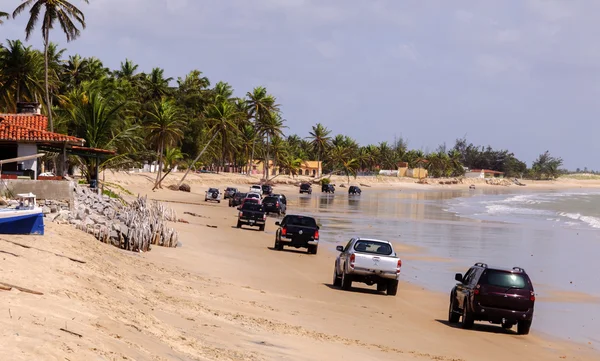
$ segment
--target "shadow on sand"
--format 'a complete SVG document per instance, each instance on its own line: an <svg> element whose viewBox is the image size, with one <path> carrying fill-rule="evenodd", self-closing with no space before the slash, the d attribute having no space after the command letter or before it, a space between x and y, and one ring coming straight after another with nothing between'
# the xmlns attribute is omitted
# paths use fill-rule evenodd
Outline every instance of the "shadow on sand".
<svg viewBox="0 0 600 361"><path fill-rule="evenodd" d="M304 255L308 254L306 250L301 250L286 248L280 251L275 249L274 247L267 247L268 249L272 251L289 253L304 254Z"/></svg>
<svg viewBox="0 0 600 361"><path fill-rule="evenodd" d="M498 334L515 335L519 334L511 329L505 329L498 325L489 324L475 323L471 330L464 330L467 331L471 331L484 332ZM461 323L452 324L445 320L436 319L436 321L448 327L452 328L461 329Z"/></svg>
<svg viewBox="0 0 600 361"><path fill-rule="evenodd" d="M376 295L385 295L385 293L384 292L380 292L374 289L360 288L352 287L348 292L358 293ZM338 287L334 286L331 284L327 283L323 283L323 285L331 289L341 291L345 291Z"/></svg>

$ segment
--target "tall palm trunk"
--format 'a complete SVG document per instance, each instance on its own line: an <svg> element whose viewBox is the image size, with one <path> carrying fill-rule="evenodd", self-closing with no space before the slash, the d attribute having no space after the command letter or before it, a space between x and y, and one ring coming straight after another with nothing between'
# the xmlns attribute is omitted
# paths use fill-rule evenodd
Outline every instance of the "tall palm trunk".
<svg viewBox="0 0 600 361"><path fill-rule="evenodd" d="M162 164L163 144L164 142L162 138L159 142L158 153L158 167L156 180L155 185L155 187L160 188L161 188L161 180Z"/></svg>
<svg viewBox="0 0 600 361"><path fill-rule="evenodd" d="M269 176L269 153L269 135L267 132L266 137L266 145L265 164L265 180L268 180Z"/></svg>
<svg viewBox="0 0 600 361"><path fill-rule="evenodd" d="M44 46L45 68L45 89L46 103L48 115L49 132L53 132L53 122L51 104L49 88L49 62L48 58L49 42L49 27L46 27L44 35Z"/></svg>
<svg viewBox="0 0 600 361"><path fill-rule="evenodd" d="M218 134L218 132L215 132L215 134L213 136L194 160L192 164L193 165L195 166L195 164L203 154L211 143L216 137ZM186 172L178 184L178 188L181 185L187 176L192 167L191 166L187 168Z"/></svg>

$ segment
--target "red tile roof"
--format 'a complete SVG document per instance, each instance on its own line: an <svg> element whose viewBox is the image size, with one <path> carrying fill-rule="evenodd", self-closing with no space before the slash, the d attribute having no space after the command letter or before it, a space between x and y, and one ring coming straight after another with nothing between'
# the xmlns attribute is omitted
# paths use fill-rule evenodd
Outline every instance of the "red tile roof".
<svg viewBox="0 0 600 361"><path fill-rule="evenodd" d="M85 141L79 138L62 134L47 131L47 120L45 116L29 114L0 114L0 141L33 142L67 142L73 144L78 144L83 145Z"/></svg>

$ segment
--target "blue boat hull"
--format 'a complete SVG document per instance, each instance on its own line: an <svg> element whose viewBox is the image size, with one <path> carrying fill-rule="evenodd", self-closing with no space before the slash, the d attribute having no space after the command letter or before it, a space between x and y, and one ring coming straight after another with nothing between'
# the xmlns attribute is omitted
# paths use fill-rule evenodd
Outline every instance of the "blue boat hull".
<svg viewBox="0 0 600 361"><path fill-rule="evenodd" d="M21 215L7 217L0 217L0 234L27 234L44 235L44 218L42 213Z"/></svg>

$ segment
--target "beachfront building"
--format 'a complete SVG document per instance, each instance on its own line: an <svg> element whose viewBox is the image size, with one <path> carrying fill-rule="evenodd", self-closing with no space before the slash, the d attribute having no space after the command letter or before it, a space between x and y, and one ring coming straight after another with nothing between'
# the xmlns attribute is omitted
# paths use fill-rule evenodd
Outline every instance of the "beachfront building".
<svg viewBox="0 0 600 361"><path fill-rule="evenodd" d="M16 179L20 178L37 179L61 179L67 172L66 162L68 154L97 158L101 156L114 154L114 152L101 149L84 147L85 139L48 131L48 118L40 113L41 108L39 103L17 103L17 114L0 114L0 160L11 159L36 155L41 152L50 152L59 154L57 165L58 169L57 177L37 177L42 171L42 165L38 158L25 160L11 163L2 164L0 178L5 179Z"/></svg>
<svg viewBox="0 0 600 361"><path fill-rule="evenodd" d="M465 177L468 178L482 178L480 179L489 178L502 178L504 177L504 173L502 172L490 170L482 169L473 169L465 172Z"/></svg>
<svg viewBox="0 0 600 361"><path fill-rule="evenodd" d="M321 177L322 173L322 161L302 161L298 171L298 175L314 177ZM289 173L288 171L280 167L276 167L274 170L274 165L272 159L269 162L269 176L284 174L288 175ZM264 162L257 160L253 165L252 174L264 174Z"/></svg>

